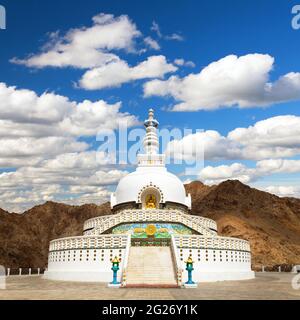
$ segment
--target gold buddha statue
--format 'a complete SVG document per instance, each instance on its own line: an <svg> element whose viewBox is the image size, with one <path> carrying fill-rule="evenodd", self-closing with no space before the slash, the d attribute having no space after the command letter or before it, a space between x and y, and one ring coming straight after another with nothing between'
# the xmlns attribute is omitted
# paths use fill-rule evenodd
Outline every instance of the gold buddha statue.
<svg viewBox="0 0 300 320"><path fill-rule="evenodd" d="M146 209L156 209L156 199L154 195L150 195L147 197L146 204Z"/></svg>

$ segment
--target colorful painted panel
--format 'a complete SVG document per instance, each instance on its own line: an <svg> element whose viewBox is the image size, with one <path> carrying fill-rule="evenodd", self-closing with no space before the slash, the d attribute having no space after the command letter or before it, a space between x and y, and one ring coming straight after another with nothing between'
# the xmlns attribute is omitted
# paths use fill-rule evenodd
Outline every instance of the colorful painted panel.
<svg viewBox="0 0 300 320"><path fill-rule="evenodd" d="M151 230L151 235L155 238L170 238L172 234L177 235L192 235L193 231L184 225L167 223L137 223L133 224L125 224L115 227L112 231L113 234L131 234L131 238L147 238L149 235L149 230Z"/></svg>

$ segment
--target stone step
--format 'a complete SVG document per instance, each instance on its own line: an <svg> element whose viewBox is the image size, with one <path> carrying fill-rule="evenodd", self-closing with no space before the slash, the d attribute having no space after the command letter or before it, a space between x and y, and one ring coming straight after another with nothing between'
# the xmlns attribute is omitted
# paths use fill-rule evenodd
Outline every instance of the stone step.
<svg viewBox="0 0 300 320"><path fill-rule="evenodd" d="M169 276L175 277L174 276L173 274L170 275L170 272L166 273L160 272L159 273L153 272L148 272L148 273L141 271L137 271L139 272L127 272L128 274L128 276L133 275L133 274L137 276L139 275L142 276L158 276L162 277L166 276L171 277Z"/></svg>
<svg viewBox="0 0 300 320"><path fill-rule="evenodd" d="M138 284L127 284L126 287L129 288L178 288L178 285L176 284L150 284L144 283L140 283Z"/></svg>
<svg viewBox="0 0 300 320"><path fill-rule="evenodd" d="M129 277L125 278L128 280L133 279L140 279L151 280L166 281L164 280L169 281L169 280L171 281L175 281L175 278L173 277L159 277L159 279L156 277L151 277L135 276L131 276L133 277Z"/></svg>
<svg viewBox="0 0 300 320"><path fill-rule="evenodd" d="M177 283L175 279L163 279L151 278L153 279L149 278L127 278L127 283L130 282L138 281L139 282L150 282L161 283L165 282L170 283Z"/></svg>
<svg viewBox="0 0 300 320"><path fill-rule="evenodd" d="M173 287L177 287L177 282L176 280L171 251L170 247L131 247L129 257L126 276L126 280L127 286L139 287L140 286L152 286L159 287L160 285Z"/></svg>
<svg viewBox="0 0 300 320"><path fill-rule="evenodd" d="M125 281L130 282L162 282L169 282L173 283L177 282L175 278L153 278L137 277L129 277L125 279L127 280Z"/></svg>
<svg viewBox="0 0 300 320"><path fill-rule="evenodd" d="M133 280L144 282L159 282L157 283L164 282L169 282L171 283L176 282L175 279L163 279L151 278L153 279L149 278L137 278L133 277L135 278L127 278L127 282L130 281L135 281Z"/></svg>
<svg viewBox="0 0 300 320"><path fill-rule="evenodd" d="M155 267L156 268L149 267L145 267L141 266L133 267L129 265L128 267L127 265L127 269L138 270L143 270L144 272L148 271L152 272L151 271L157 272L155 271L159 272L162 271L166 271L166 272L170 271L170 267L165 268Z"/></svg>

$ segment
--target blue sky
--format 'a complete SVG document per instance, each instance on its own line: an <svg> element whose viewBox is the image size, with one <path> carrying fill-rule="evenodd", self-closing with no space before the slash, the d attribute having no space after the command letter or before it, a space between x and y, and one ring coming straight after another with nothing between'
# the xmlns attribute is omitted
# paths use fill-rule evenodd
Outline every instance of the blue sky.
<svg viewBox="0 0 300 320"><path fill-rule="evenodd" d="M257 148L266 148L266 154L254 158L249 140L245 146L249 130L244 134L242 142L243 155L235 157L217 154L206 158L205 166L212 167L197 178L209 183L218 183L226 177L237 178L246 183L282 195L300 196L299 173L295 168L298 162L289 162L273 165L270 160L298 160L299 139L297 142L297 126L300 122L298 75L300 71L299 48L300 30L294 30L291 25L292 16L291 9L298 1L247 1L168 1L115 1L77 0L75 5L68 1L34 1L0 0L0 4L5 6L7 14L7 30L0 30L0 82L5 84L2 99L6 97L8 87L15 86L15 90L27 89L39 96L46 92L63 96L77 103L87 100L94 102L102 99L108 104L122 103L119 113L127 113L141 120L145 119L149 107L155 107L157 117L163 126L183 128L214 130L223 138L237 128L248 129L261 121L281 116L276 122L275 135L281 135L288 142L284 145L276 139L266 146L267 136L259 136ZM154 56L163 56L169 68L176 67L177 71L161 72L160 76L154 76L125 81L119 87L110 85L94 90L77 85L85 73L100 66L81 67L69 65L51 67L49 61L42 66L29 65L28 59L50 50L51 45L49 34L58 31L52 43L64 39L65 34L75 28L92 28L92 18L102 13L112 14L116 20L122 15L140 32L139 36L134 37L134 48L110 49L103 50L113 54L132 68ZM236 58L259 53L257 59L268 65L266 54L275 59L267 73L268 78L266 82L274 84L281 77L291 72L295 73L292 89L284 83L275 88L270 101L266 103L259 98L255 104L249 96L262 87L245 93L246 89L237 90L250 103L246 108L239 105L234 86L239 82L232 82L232 90L217 92L224 87L215 86L213 96L224 95L234 102L228 107L228 101L219 101L217 105L193 105L180 112L169 111L184 99L176 98L184 82L180 83L175 93L166 88L162 95L155 92L145 98L144 84L158 79L167 85L170 77L174 76L181 80L193 74L199 74L205 67L230 55L236 55ZM92 183L91 188L84 193L77 193L75 183L68 184L56 178L51 183L57 187L52 190L44 181L41 189L38 180L32 184L31 170L44 168L40 161L53 159L64 154L92 150L95 145L95 134L76 134L71 142L86 142L89 148L82 150L79 145L66 151L66 147L52 155L45 149L32 155L28 152L8 153L3 146L0 153L7 161L0 162L3 182L10 183L8 188L2 188L1 206L13 210L23 209L46 200L63 200L78 203L107 198L107 192L113 189L116 181L122 174L106 183ZM0 112L0 120L12 122L22 129L22 124L31 122L10 117ZM160 50L147 46L144 41L148 37L155 41ZM251 70L249 80L244 74L241 82L255 86ZM199 92L187 99L202 99L200 83ZM176 65L175 59L183 59L191 65ZM259 161L270 161L259 165L264 169L252 171ZM170 166L171 170L178 173L182 172L182 167ZM22 156L27 159L22 164L9 161L18 158L22 163ZM28 146L36 147L35 140L27 140ZM198 90L196 82L185 94L185 98L190 90ZM284 126L285 120L287 128L294 128L291 133L286 133ZM103 166L100 172L112 172ZM159 32L152 29L154 24L159 26ZM10 108L9 104L2 103L2 108ZM32 195L35 201L24 201ZM101 195L95 191L96 186L101 189ZM269 120L269 126L274 127L273 120ZM12 62L11 58L17 58L19 62ZM40 158L28 161L31 156ZM7 202L8 196L8 192L12 198ZM213 148L218 148L219 141ZM43 195L37 190L44 190ZM248 68L246 60L244 68ZM47 43L47 48L41 49ZM12 173L8 178L7 172ZM3 135L2 139L9 139ZM212 171L220 173L215 175Z"/></svg>

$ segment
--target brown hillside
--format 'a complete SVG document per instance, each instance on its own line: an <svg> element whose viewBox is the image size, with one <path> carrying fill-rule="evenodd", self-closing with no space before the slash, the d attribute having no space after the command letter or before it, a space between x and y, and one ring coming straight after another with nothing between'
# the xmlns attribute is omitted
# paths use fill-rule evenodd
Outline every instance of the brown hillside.
<svg viewBox="0 0 300 320"><path fill-rule="evenodd" d="M21 267L44 267L47 262L48 249L50 241L59 237L72 236L81 235L84 221L92 217L110 214L110 205L107 203L100 206L91 204L80 206L71 206L63 204L51 202L35 207L21 215L17 214L0 211L0 265L14 268Z"/></svg>
<svg viewBox="0 0 300 320"><path fill-rule="evenodd" d="M253 264L257 266L262 264L267 265L286 264L291 264L300 263L300 199L286 198L280 198L274 195L251 188L238 181L226 181L217 186L208 187L198 183L193 183L186 186L186 188L192 195L194 201L193 206L193 214L199 215L214 219L218 222L219 235L238 237L249 240L251 245L253 256Z"/></svg>

